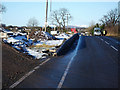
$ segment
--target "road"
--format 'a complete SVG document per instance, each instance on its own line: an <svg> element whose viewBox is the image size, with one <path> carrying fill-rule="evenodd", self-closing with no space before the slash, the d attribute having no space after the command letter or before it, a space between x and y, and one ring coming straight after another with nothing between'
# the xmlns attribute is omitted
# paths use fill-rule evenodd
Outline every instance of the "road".
<svg viewBox="0 0 120 90"><path fill-rule="evenodd" d="M88 36L81 36L75 49L67 54L63 56L58 57L54 57L47 61L43 64L36 70L22 81L22 82L15 86L15 88L118 88L118 57L119 45L120 45L117 41L110 39L112 38L95 36L92 37Z"/></svg>

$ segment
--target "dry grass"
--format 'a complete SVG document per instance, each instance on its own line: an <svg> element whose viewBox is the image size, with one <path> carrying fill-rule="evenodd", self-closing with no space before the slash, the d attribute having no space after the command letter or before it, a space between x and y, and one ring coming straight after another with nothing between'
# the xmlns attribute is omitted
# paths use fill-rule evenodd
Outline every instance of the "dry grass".
<svg viewBox="0 0 120 90"><path fill-rule="evenodd" d="M43 47L48 48L55 47L55 45L48 45L42 44L44 45L34 45L30 46L30 48L37 47L38 48Z"/></svg>
<svg viewBox="0 0 120 90"><path fill-rule="evenodd" d="M118 36L118 26L117 25L113 27L106 27L105 30L107 30L107 36Z"/></svg>
<svg viewBox="0 0 120 90"><path fill-rule="evenodd" d="M61 44L61 45L47 45L44 43L41 45L33 45L28 48L31 48L36 47L37 48L44 47L45 48L49 48L57 46L60 46L67 40L64 39L62 43Z"/></svg>

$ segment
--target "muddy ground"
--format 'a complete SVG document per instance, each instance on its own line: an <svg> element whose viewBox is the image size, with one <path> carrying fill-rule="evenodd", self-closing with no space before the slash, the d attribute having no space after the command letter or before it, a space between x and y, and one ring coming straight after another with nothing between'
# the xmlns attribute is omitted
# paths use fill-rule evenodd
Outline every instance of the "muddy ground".
<svg viewBox="0 0 120 90"><path fill-rule="evenodd" d="M7 88L22 77L24 75L31 70L41 62L40 60L36 60L31 57L19 52L10 46L6 44L5 45L2 41L2 84L3 88Z"/></svg>

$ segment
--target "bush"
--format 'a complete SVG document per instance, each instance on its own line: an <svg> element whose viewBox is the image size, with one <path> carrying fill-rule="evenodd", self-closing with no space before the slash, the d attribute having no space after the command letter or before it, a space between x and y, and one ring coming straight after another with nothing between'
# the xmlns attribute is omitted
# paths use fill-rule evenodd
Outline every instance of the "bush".
<svg viewBox="0 0 120 90"><path fill-rule="evenodd" d="M118 36L118 25L110 27L105 27L105 29L107 32L107 36Z"/></svg>

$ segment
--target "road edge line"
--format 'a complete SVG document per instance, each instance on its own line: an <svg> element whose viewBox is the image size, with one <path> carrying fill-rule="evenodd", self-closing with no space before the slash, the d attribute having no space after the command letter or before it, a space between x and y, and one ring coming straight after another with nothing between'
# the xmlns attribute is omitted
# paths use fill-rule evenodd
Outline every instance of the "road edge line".
<svg viewBox="0 0 120 90"><path fill-rule="evenodd" d="M106 40L105 43L109 45L109 44Z"/></svg>
<svg viewBox="0 0 120 90"><path fill-rule="evenodd" d="M77 54L80 42L81 38L81 37L80 35L78 42L78 44L76 48L73 52L74 53L76 53L74 55L69 62L65 70L63 76L62 74L62 78L61 78L56 90L60 90L61 89L67 75L70 67L72 63L73 60Z"/></svg>
<svg viewBox="0 0 120 90"><path fill-rule="evenodd" d="M43 62L37 66L32 70L27 73L17 81L8 88L14 88L15 87L20 83L26 78L32 74L34 72L36 72L34 71L40 68L40 66L41 66L50 60L50 58L47 59Z"/></svg>
<svg viewBox="0 0 120 90"><path fill-rule="evenodd" d="M111 48L112 48L117 51L119 50L117 49L113 46L111 44Z"/></svg>
<svg viewBox="0 0 120 90"><path fill-rule="evenodd" d="M66 68L62 77L58 85L56 90L60 90L62 86L67 75L70 67L73 59L75 58L73 57L70 61L68 65L67 64L67 68Z"/></svg>

